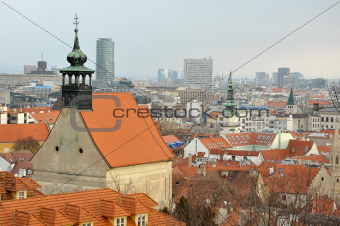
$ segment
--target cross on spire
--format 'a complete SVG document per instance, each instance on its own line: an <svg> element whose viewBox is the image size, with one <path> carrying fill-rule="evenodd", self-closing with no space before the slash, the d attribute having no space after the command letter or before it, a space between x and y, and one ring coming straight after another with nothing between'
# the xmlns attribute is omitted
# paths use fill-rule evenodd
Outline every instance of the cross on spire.
<svg viewBox="0 0 340 226"><path fill-rule="evenodd" d="M78 21L79 17L78 19L77 14L75 14L75 19L74 17L75 21L73 24L76 26L76 30L78 31L77 27L79 23Z"/></svg>

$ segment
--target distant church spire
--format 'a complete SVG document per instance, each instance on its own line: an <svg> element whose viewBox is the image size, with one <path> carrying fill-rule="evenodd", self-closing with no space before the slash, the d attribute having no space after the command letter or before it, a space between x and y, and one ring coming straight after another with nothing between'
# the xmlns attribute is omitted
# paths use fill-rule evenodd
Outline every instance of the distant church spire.
<svg viewBox="0 0 340 226"><path fill-rule="evenodd" d="M225 112L225 115L234 115L235 113L235 109L234 109L237 104L234 101L234 93L232 79L232 74L231 71L228 80L228 86L227 93L228 91L227 97L227 101L222 105L226 106Z"/></svg>
<svg viewBox="0 0 340 226"><path fill-rule="evenodd" d="M294 97L293 91L293 87L291 87L291 89L287 104L288 105L296 105L296 103Z"/></svg>

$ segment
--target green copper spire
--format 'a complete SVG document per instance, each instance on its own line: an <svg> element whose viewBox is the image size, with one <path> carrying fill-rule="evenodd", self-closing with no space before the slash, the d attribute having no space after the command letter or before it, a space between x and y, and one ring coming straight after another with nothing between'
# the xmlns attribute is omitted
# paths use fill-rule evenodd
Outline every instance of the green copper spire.
<svg viewBox="0 0 340 226"><path fill-rule="evenodd" d="M293 88L291 86L291 89L287 104L288 105L296 105L293 92Z"/></svg>
<svg viewBox="0 0 340 226"><path fill-rule="evenodd" d="M79 43L78 34L78 29L77 27L79 23L78 20L77 14L76 14L74 20L75 18L75 22L74 23L76 27L74 31L75 31L75 35L74 44L72 52L68 54L67 59L67 61L71 64L69 67L61 69L60 72L80 71L87 72L94 72L94 70L88 68L84 66L84 65L87 60L87 56L81 51Z"/></svg>
<svg viewBox="0 0 340 226"><path fill-rule="evenodd" d="M231 71L228 80L228 90L227 88L228 93L227 100L223 105L227 107L226 108L224 112L224 115L234 115L235 113L235 107L238 105L234 102L234 98L233 93L234 93L233 88L232 78L232 74Z"/></svg>

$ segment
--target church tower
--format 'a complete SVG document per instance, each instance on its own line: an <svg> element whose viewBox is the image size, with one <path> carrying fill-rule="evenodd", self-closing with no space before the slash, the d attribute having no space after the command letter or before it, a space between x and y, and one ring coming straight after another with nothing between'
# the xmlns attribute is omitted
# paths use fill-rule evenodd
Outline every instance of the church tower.
<svg viewBox="0 0 340 226"><path fill-rule="evenodd" d="M330 153L330 166L332 182L331 186L333 197L335 200L340 201L340 164L339 160L340 156L340 140L339 135L338 120L337 118L335 127L334 136Z"/></svg>
<svg viewBox="0 0 340 226"><path fill-rule="evenodd" d="M74 46L72 52L67 56L67 60L71 65L67 67L60 70L62 74L62 107L75 107L79 110L92 110L92 75L95 71L84 66L84 64L87 60L87 56L81 51L79 43L77 26L79 24L77 15L76 14L74 23L76 27L75 32ZM86 76L88 76L88 83L86 83Z"/></svg>
<svg viewBox="0 0 340 226"><path fill-rule="evenodd" d="M236 114L235 108L237 105L234 100L234 93L232 80L232 76L231 71L228 80L227 99L225 103L222 104L226 107L223 113L223 121L222 125L223 131L221 131L221 134L235 133L239 132L239 120Z"/></svg>
<svg viewBox="0 0 340 226"><path fill-rule="evenodd" d="M288 101L285 107L285 112L288 114L297 114L297 106L295 101L293 92L293 88L291 87L290 95L289 96Z"/></svg>

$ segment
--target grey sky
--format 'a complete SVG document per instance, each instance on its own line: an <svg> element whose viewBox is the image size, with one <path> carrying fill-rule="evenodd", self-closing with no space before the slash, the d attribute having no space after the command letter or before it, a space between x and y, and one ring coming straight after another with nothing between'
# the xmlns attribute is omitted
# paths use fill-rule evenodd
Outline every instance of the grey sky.
<svg viewBox="0 0 340 226"><path fill-rule="evenodd" d="M183 58L201 58L211 56L214 60L214 74L226 74L230 70L234 70L269 46L274 43L336 2L328 0L288 0L284 1L266 0L233 1L225 0L164 0L76 1L46 1L38 0L30 1L2 0L62 40L72 45L74 36L74 13L78 14L80 24L79 28L80 46L90 59L95 61L95 44L97 38L112 38L115 42L115 55L116 75L121 76L139 75L144 76L155 76L158 68L169 68L183 72ZM254 76L256 71L265 71L271 73L279 67L286 66L309 77L340 78L340 3L326 13L235 73L235 77ZM42 51L49 66L56 65L60 67L68 66L66 56L71 50L65 45L0 3L0 28L1 34L0 65L14 65L35 64L41 57ZM88 61L86 65L95 70L95 65Z"/></svg>

